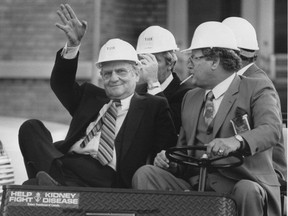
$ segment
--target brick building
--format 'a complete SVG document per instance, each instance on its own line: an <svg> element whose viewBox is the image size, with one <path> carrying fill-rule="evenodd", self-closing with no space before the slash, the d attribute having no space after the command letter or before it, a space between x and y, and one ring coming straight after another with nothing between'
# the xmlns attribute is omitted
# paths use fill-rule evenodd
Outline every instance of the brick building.
<svg viewBox="0 0 288 216"><path fill-rule="evenodd" d="M101 0L71 0L67 1L61 0L54 1L48 0L2 0L0 7L0 39L1 43L0 56L0 115L42 119L65 123L69 123L71 118L51 90L49 84L49 78L54 62L56 52L66 43L64 34L53 25L60 21L56 13L60 3L69 2L80 19L85 19L88 23L88 29L80 49L80 60L78 74L79 81L90 81L100 86L97 74L98 72L94 65L99 49L108 39L118 37L127 41L135 46L140 32L150 25L159 25L169 29L175 35L178 45L181 49L188 47L195 28L202 22L210 20L221 21L228 16L242 16L248 19L254 25L259 36L260 48L259 63L269 74L274 80L282 97L282 106L287 113L287 0L268 0L264 1L236 0L213 0L213 8L210 0ZM177 70L181 78L185 78L185 62L180 54ZM263 18L265 12L265 17L272 18L269 22Z"/></svg>

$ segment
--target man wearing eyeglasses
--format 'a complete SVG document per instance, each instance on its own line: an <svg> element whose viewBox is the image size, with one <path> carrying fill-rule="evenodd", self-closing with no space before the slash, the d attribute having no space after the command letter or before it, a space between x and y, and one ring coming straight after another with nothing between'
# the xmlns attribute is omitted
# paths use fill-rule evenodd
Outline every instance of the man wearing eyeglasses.
<svg viewBox="0 0 288 216"><path fill-rule="evenodd" d="M136 51L129 43L119 39L112 39L103 45L99 53L99 57L96 64L100 69L104 84L104 90L90 83L78 84L75 79L77 68L80 42L86 32L87 22L79 21L71 7L67 4L61 6L57 12L63 24L55 24L58 28L65 32L68 40L67 45L57 53L55 64L51 76L51 88L72 117L72 119L66 139L57 143L53 143L50 133L40 120L28 120L21 127L19 133L19 142L29 179L25 184L76 186L105 187L114 187L127 188L131 187L131 180L134 173L138 168L146 163L148 157L154 156L162 149L175 145L177 137L167 101L161 98L147 94L141 96L134 92L139 76L140 66Z"/></svg>
<svg viewBox="0 0 288 216"><path fill-rule="evenodd" d="M182 108L182 123L177 146L198 146L207 147L206 152L195 151L193 156L200 158L205 152L208 158L227 156L232 152L238 151L245 156L243 164L235 168L219 169L208 169L206 184L206 191L214 191L231 195L236 202L239 216L270 215L280 215L280 192L278 179L273 167L272 156L273 147L280 140L282 123L280 114L278 111L277 94L269 82L262 79L256 79L241 77L236 74L241 66L241 60L239 56L236 40L232 31L225 24L218 22L204 22L196 28L190 47L185 52L190 53L188 67L193 75L191 82L198 87L188 92L183 99ZM135 174L132 181L132 186L137 189L186 190L194 190L198 188L199 182L199 169L177 166L169 162L163 150L154 160L154 166L148 165L140 168ZM233 162L233 158L225 158L226 162Z"/></svg>

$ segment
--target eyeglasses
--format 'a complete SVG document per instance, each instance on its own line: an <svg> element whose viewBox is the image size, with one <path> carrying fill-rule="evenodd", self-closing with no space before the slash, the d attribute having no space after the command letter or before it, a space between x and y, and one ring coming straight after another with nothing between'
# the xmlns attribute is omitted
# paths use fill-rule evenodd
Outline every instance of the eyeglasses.
<svg viewBox="0 0 288 216"><path fill-rule="evenodd" d="M206 57L207 56L202 55L204 56L190 56L188 60L189 61L193 61L194 62Z"/></svg>
<svg viewBox="0 0 288 216"><path fill-rule="evenodd" d="M105 80L107 80L111 78L112 76L112 74L114 71L117 76L122 78L127 77L130 71L129 71L122 69L118 69L120 70L110 71L105 71L101 72L102 78Z"/></svg>

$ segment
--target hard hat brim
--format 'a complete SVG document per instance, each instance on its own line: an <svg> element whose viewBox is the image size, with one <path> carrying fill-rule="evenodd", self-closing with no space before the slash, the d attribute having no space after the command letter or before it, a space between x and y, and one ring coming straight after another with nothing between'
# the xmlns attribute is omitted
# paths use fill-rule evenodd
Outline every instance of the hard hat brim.
<svg viewBox="0 0 288 216"><path fill-rule="evenodd" d="M139 61L133 60L121 59L117 59L115 60L111 60L96 62L95 64L98 69L101 69L102 68L102 64L105 63L109 62L122 61L129 62L133 62L138 65L141 65L141 62Z"/></svg>
<svg viewBox="0 0 288 216"><path fill-rule="evenodd" d="M138 51L136 49L138 55L139 54L152 54L165 52L172 51L178 51L181 49L177 48L172 48L174 49L170 49L156 50L151 50L153 51L145 50L146 51L142 50Z"/></svg>
<svg viewBox="0 0 288 216"><path fill-rule="evenodd" d="M191 52L193 50L190 48L185 49L180 51L182 53L187 52Z"/></svg>
<svg viewBox="0 0 288 216"><path fill-rule="evenodd" d="M194 50L199 49L212 48L210 49L214 48L214 47L201 47L197 48L199 47L192 48L190 47L186 49L180 51L181 53L186 52L187 52ZM222 47L217 47L216 45L215 48L216 48L231 49L231 50L240 51L240 49L238 48Z"/></svg>

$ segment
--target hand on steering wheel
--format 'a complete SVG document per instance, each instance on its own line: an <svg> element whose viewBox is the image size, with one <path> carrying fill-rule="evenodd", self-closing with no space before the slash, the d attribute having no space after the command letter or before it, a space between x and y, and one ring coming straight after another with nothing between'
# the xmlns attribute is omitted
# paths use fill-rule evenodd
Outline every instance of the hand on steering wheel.
<svg viewBox="0 0 288 216"><path fill-rule="evenodd" d="M227 138L218 138L214 139L209 143L204 145L207 147L207 154L210 156L227 156L232 153L238 150L241 146L240 142L235 138L234 137L231 137Z"/></svg>
<svg viewBox="0 0 288 216"><path fill-rule="evenodd" d="M203 167L224 168L228 168L240 166L243 162L244 157L243 156L243 155L238 152L232 152L229 154L225 156L224 155L220 156L213 157L207 158L209 157L195 158L194 156L188 155L188 151L199 150L205 151L208 148L205 146L185 146L181 147L173 147L167 150L166 151L166 157L171 161L181 164L193 166L198 167ZM226 159L225 161L224 159L229 158L229 164ZM221 163L221 159L222 161L224 163Z"/></svg>

